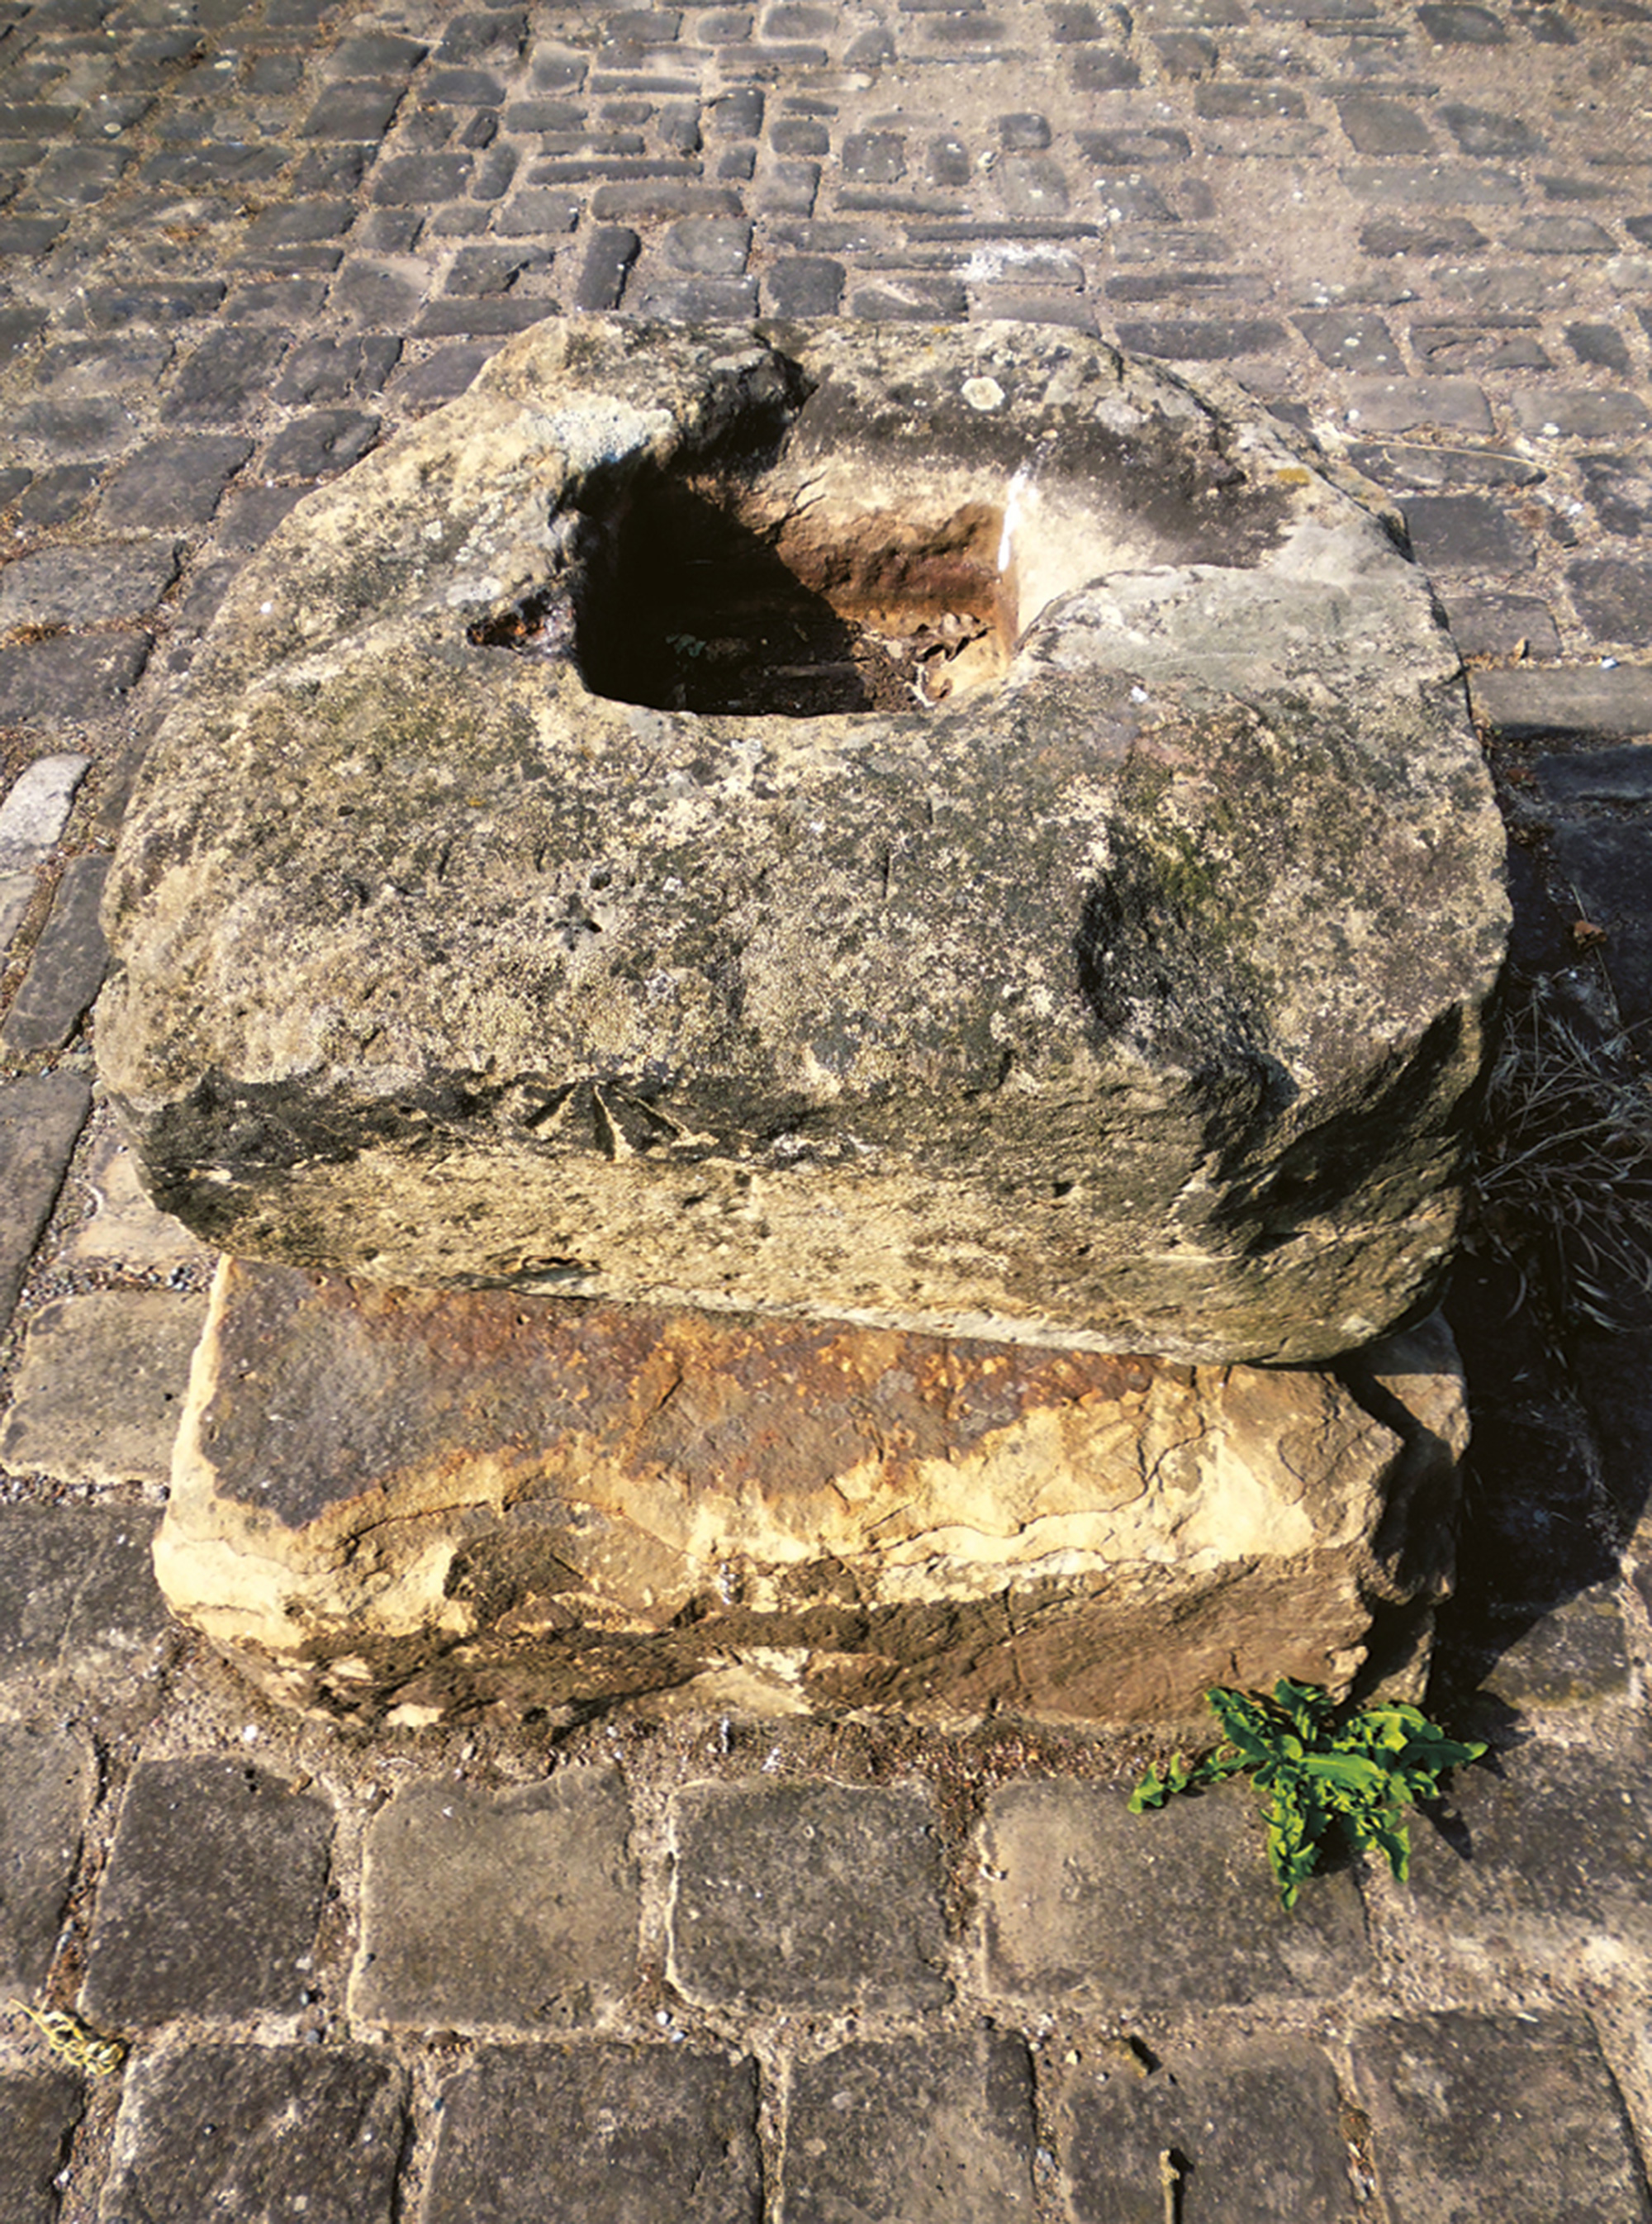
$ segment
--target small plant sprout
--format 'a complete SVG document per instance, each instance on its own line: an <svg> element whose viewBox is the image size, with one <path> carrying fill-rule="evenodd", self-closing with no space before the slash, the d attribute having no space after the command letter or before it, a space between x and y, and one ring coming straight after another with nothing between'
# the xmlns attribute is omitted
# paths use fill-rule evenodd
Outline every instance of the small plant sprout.
<svg viewBox="0 0 1652 2224"><path fill-rule="evenodd" d="M1220 1687L1205 1694L1225 1735L1216 1752L1189 1766L1178 1753L1163 1773L1151 1767L1131 1796L1130 1810L1138 1814L1162 1807L1170 1798L1248 1772L1265 1798L1269 1854L1283 1906L1290 1909L1326 1842L1339 1838L1353 1848L1379 1848L1402 1883L1409 1873L1409 1843L1405 1810L1416 1802L1438 1798L1445 1774L1482 1756L1485 1745L1451 1740L1413 1706L1402 1703L1372 1703L1339 1720L1339 1709L1322 1690L1282 1677L1270 1699Z"/></svg>

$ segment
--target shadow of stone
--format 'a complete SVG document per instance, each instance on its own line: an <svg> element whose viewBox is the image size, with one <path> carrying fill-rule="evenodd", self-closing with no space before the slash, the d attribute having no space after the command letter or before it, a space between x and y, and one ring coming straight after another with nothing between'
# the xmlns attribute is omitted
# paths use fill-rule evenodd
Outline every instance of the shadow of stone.
<svg viewBox="0 0 1652 2224"><path fill-rule="evenodd" d="M1648 1466L1603 1456L1602 1415L1532 1292L1512 1264L1468 1254L1458 1262L1446 1307L1466 1367L1473 1434L1466 1462L1454 1593L1439 1616L1429 1704L1453 1727L1505 1745L1527 1708L1595 1704L1627 1689L1627 1645L1616 1595L1624 1551L1643 1514ZM1633 1367L1624 1367L1625 1388L1646 1404L1652 1431L1652 1396ZM1601 1336L1597 1343L1611 1353L1623 1340Z"/></svg>
<svg viewBox="0 0 1652 2224"><path fill-rule="evenodd" d="M724 504L690 483L665 477L636 491L622 520L616 519L613 567L581 613L577 654L588 685L597 694L653 708L708 714L821 716L867 711L874 707L873 691L854 658L858 630L791 571L771 544Z"/></svg>

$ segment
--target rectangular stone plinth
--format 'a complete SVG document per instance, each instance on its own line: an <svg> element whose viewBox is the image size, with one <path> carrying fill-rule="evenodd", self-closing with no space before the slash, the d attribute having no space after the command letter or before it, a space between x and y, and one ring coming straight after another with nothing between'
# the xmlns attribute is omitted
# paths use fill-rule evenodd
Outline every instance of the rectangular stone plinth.
<svg viewBox="0 0 1652 2224"><path fill-rule="evenodd" d="M782 1713L873 1709L951 1724L999 1712L1062 1722L1191 1722L1210 1683L1265 1684L1285 1672L1344 1690L1366 1654L1375 1618L1422 1626L1442 1582L1466 1416L1453 1349L1437 1324L1372 1350L1363 1367L1327 1373L1209 1367L793 1322L470 1292L407 1292L232 1260L221 1266L193 1374L156 1565L174 1611L229 1651L275 1696L334 1716L424 1722L485 1706L508 1713L682 1702Z"/></svg>

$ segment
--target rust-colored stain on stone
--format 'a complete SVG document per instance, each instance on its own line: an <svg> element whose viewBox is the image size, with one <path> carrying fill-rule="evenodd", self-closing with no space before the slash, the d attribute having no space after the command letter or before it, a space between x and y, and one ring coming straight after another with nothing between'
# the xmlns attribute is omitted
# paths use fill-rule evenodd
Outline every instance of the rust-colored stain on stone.
<svg viewBox="0 0 1652 2224"><path fill-rule="evenodd" d="M955 1458L1032 1412L1144 1397L1157 1375L1191 1381L1193 1370L1146 1359L941 1339L916 1333L521 1297L508 1292L399 1292L345 1278L235 1261L220 1322L219 1389L203 1420L226 1490L295 1527L401 1471L533 1448L548 1460L568 1435L598 1436L636 1468L665 1468L686 1484L776 1495L815 1494L849 1471L875 1463L891 1485L917 1461ZM232 1387L251 1383L279 1345L287 1386L280 1413ZM325 1415L325 1432L297 1441L302 1414ZM396 1394L411 1369L423 1387L417 1401Z"/></svg>

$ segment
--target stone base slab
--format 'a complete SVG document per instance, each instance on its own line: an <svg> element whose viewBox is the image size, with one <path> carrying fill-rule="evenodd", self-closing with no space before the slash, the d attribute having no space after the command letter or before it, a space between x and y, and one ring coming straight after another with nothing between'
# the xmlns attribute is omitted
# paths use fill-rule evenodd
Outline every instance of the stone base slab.
<svg viewBox="0 0 1652 2224"><path fill-rule="evenodd" d="M221 1265L193 1370L156 1565L170 1603L279 1698L331 1716L423 1722L477 1709L568 1718L617 1703L831 1714L868 1709L953 1726L994 1714L1092 1723L1194 1720L1210 1683L1268 1684L1285 1672L1344 1691L1368 1655L1374 1624L1421 1629L1446 1582L1466 1409L1453 1347L1435 1320L1330 1373L1195 1365L806 1323L479 1292L394 1291L341 1277L230 1260Z"/></svg>

